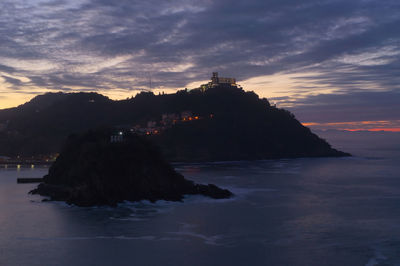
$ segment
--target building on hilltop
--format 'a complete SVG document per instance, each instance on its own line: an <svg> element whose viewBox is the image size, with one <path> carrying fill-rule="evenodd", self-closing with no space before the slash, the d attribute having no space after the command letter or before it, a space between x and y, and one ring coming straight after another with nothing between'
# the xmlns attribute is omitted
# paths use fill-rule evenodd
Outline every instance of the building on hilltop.
<svg viewBox="0 0 400 266"><path fill-rule="evenodd" d="M236 79L234 78L230 78L220 77L218 76L218 72L213 72L211 79L211 85L214 87L221 84L228 84L234 86L236 85Z"/></svg>
<svg viewBox="0 0 400 266"><path fill-rule="evenodd" d="M222 85L228 85L232 86L237 87L236 80L235 78L231 78L221 77L218 76L218 72L214 72L212 73L211 82L201 85L201 90L204 91L207 89L215 87Z"/></svg>

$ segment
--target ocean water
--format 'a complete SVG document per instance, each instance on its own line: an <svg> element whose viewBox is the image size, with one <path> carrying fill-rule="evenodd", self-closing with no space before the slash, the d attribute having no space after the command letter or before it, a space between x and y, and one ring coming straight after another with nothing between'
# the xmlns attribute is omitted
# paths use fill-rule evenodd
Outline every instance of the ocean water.
<svg viewBox="0 0 400 266"><path fill-rule="evenodd" d="M0 169L0 265L169 265L173 266L186 265L230 265L400 265L400 134L389 135L381 134L362 136L355 134L338 135L321 132L322 136L329 140L334 146L353 153L355 157L345 158L309 158L247 162L228 162L197 164L176 164L176 169L188 178L200 183L214 183L235 193L235 198L224 200L214 200L199 196L189 196L182 202L151 202L124 203L115 208L106 207L82 208L55 202L42 202L41 197L26 194L35 184L16 184L16 177L40 177L47 172L47 168L25 169Z"/></svg>

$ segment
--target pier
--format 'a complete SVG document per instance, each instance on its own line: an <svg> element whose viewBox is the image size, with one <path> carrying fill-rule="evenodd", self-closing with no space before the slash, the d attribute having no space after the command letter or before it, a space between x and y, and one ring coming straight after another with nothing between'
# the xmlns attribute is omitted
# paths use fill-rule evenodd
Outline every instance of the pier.
<svg viewBox="0 0 400 266"><path fill-rule="evenodd" d="M41 183L43 180L43 178L17 178L17 183L21 184L24 183Z"/></svg>
<svg viewBox="0 0 400 266"><path fill-rule="evenodd" d="M10 161L1 161L0 164L0 168L18 168L16 169L25 168L34 168L37 166L45 167L51 165L52 163L52 161Z"/></svg>

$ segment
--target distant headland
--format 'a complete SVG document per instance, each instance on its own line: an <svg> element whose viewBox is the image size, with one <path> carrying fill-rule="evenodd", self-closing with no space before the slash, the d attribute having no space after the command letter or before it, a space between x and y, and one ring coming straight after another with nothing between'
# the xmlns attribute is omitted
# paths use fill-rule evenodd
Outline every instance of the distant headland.
<svg viewBox="0 0 400 266"><path fill-rule="evenodd" d="M115 101L96 93L49 93L35 97L30 101L15 108L0 110L0 154L14 159L18 156L25 159L52 158L60 151L64 140L68 135L100 127L109 127L145 136L160 146L163 153L169 161L202 161L243 160L304 157L349 156L349 154L334 149L324 140L320 138L299 122L291 112L272 106L266 98L260 98L253 92L246 92L237 84L235 79L219 77L217 72L213 72L210 82L192 90L180 90L173 94L162 94L156 95L152 92L144 91L128 99Z"/></svg>

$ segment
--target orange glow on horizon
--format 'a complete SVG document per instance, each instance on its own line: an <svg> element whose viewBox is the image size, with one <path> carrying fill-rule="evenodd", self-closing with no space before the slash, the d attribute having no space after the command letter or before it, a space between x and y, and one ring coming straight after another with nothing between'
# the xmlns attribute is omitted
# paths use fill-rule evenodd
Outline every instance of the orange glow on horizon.
<svg viewBox="0 0 400 266"><path fill-rule="evenodd" d="M324 130L329 129L342 130L355 132L353 131L366 131L377 132L381 131L392 132L400 132L400 120L386 121L388 120L381 120L377 121L365 121L343 122L322 123L314 122L305 122L301 125L308 127L312 127Z"/></svg>
<svg viewBox="0 0 400 266"><path fill-rule="evenodd" d="M391 121L384 120L381 120L377 121L364 121L346 122L336 122L324 123L310 122L306 122L302 123L302 125L307 126L315 126L320 125L331 126L350 125L369 125L382 124L382 125L391 123Z"/></svg>
<svg viewBox="0 0 400 266"><path fill-rule="evenodd" d="M302 125L307 127L310 126L319 125L319 123L309 122L305 123L301 123Z"/></svg>
<svg viewBox="0 0 400 266"><path fill-rule="evenodd" d="M362 131L381 132L379 131L392 132L400 132L400 128L373 128L369 129L344 129L344 130L353 132Z"/></svg>

